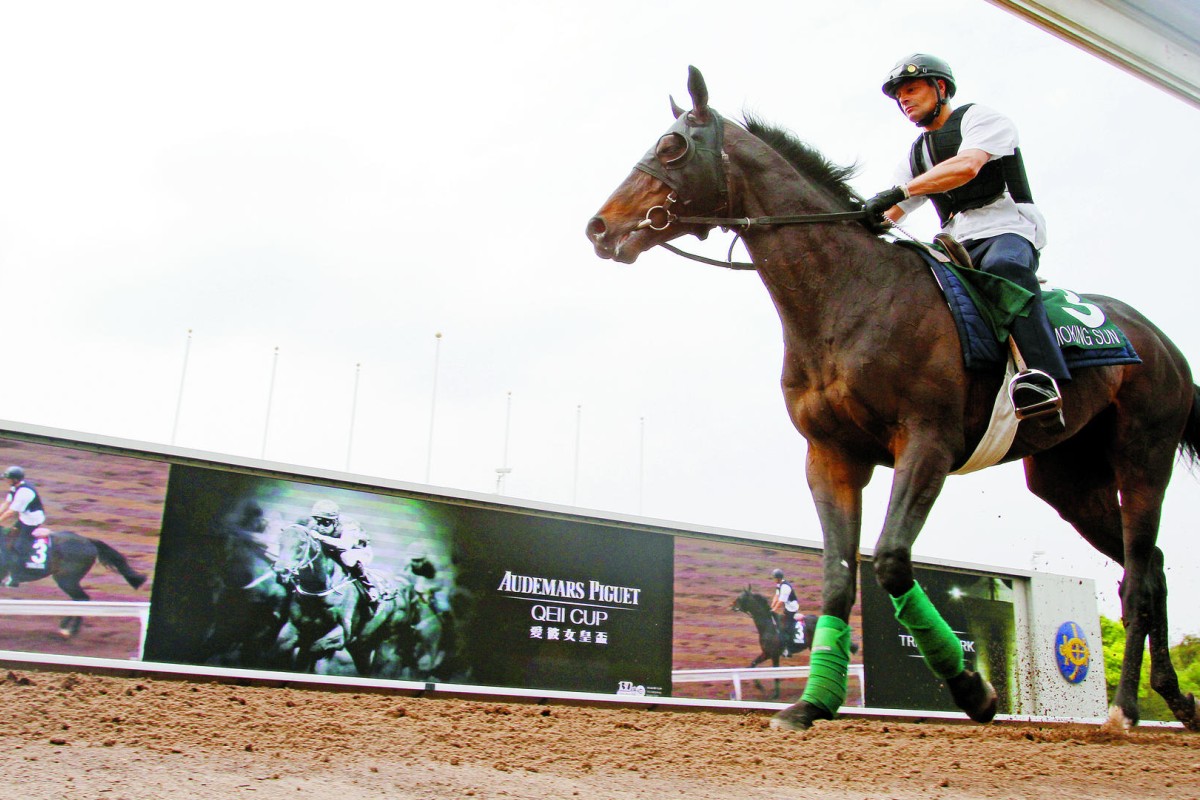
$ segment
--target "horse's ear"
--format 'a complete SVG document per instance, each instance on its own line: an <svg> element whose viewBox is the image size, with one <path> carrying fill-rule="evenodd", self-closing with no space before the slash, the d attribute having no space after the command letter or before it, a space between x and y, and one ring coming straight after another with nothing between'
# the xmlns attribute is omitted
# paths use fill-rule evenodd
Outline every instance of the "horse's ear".
<svg viewBox="0 0 1200 800"><path fill-rule="evenodd" d="M708 104L709 96L705 81L699 70L693 66L689 66L688 90L692 100L693 106L692 114L696 122L702 124L708 121L709 111Z"/></svg>
<svg viewBox="0 0 1200 800"><path fill-rule="evenodd" d="M677 119L685 113L685 109L679 106L674 100L673 96L669 96L671 108L673 115Z"/></svg>

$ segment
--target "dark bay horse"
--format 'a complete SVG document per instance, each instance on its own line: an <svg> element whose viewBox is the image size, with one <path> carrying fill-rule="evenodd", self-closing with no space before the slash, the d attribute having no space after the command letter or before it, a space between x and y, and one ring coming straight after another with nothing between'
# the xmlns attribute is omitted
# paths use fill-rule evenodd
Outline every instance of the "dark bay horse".
<svg viewBox="0 0 1200 800"><path fill-rule="evenodd" d="M124 556L105 542L68 531L53 531L48 535L49 547L45 568L29 569L7 547L10 534L9 529L0 529L0 582L9 585L35 581L49 576L73 601L88 601L90 597L80 583L97 561L120 574L132 588L141 588L147 576L132 567ZM60 622L60 632L69 638L79 632L83 617L65 617Z"/></svg>
<svg viewBox="0 0 1200 800"><path fill-rule="evenodd" d="M359 676L400 678L411 677L416 673L416 635L414 628L419 619L412 585L407 581L379 578L382 596L377 608L372 612L366 594L304 526L295 524L284 527L280 535L280 551L273 568L290 594L284 627L280 635L280 646L293 652L292 670L311 673L319 662L344 649L350 656Z"/></svg>
<svg viewBox="0 0 1200 800"><path fill-rule="evenodd" d="M748 586L737 597L732 604L731 610L749 615L754 623L758 637L760 653L750 662L749 667L756 667L769 660L774 668L779 666L785 650L785 634L780 616L770 610L770 601L764 596L755 592ZM797 625L798 632L802 633L801 642L792 642L791 656L811 647L815 627L818 617L814 615L804 615ZM776 679L773 698L778 699L780 695L780 681Z"/></svg>
<svg viewBox="0 0 1200 800"><path fill-rule="evenodd" d="M211 613L209 626L204 636L204 660L210 664L265 669L283 669L290 665L292 653L279 647L279 636L286 621L291 594L276 578L274 566L277 561L281 526L278 520L267 520L258 504L249 503L218 529L219 552L211 567Z"/></svg>
<svg viewBox="0 0 1200 800"><path fill-rule="evenodd" d="M889 505L875 550L874 571L932 670L945 681L957 705L976 721L990 722L997 708L995 689L979 674L963 668L956 638L913 578L911 549L948 474L965 463L984 434L1003 371L966 370L951 313L919 254L881 239L872 223L759 224L764 216L845 214L860 210L862 201L846 181L850 175L787 133L754 119L733 125L710 108L704 79L693 67L688 78L691 111L675 108L676 120L585 227L598 256L632 264L642 252L688 233L703 238L714 226L737 227L782 321L784 344L782 390L790 419L807 441L806 473L822 528L824 542L822 616L816 634L830 644L822 661L824 681L771 721L774 726L801 729L834 714L845 698L849 613L855 601L863 490L877 465L894 469ZM1027 485L1098 550L1124 567L1120 593L1127 644L1120 679L1109 717L1112 726L1129 727L1138 721L1137 691L1143 652L1149 640L1152 685L1187 729L1200 730L1197 700L1182 693L1169 655L1164 558L1156 543L1162 501L1178 451L1194 465L1200 448L1200 390L1178 348L1142 314L1115 299L1085 295L1084 302L1120 325L1142 359L1142 364L1080 369L1064 388L1065 432L1053 432L1024 421L1004 461L1024 460Z"/></svg>

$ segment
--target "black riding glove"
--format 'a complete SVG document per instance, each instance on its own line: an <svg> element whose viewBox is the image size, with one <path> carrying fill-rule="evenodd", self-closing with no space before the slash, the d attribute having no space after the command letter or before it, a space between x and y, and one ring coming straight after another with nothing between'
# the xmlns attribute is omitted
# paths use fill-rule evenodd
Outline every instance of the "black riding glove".
<svg viewBox="0 0 1200 800"><path fill-rule="evenodd" d="M863 210L873 217L882 217L885 212L909 196L906 190L900 186L896 186L877 194L866 201L863 206Z"/></svg>

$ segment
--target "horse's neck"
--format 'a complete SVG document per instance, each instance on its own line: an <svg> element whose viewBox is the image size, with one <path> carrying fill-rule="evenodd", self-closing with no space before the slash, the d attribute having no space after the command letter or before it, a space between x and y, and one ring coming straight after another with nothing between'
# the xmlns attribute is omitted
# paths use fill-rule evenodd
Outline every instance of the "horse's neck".
<svg viewBox="0 0 1200 800"><path fill-rule="evenodd" d="M742 237L786 326L794 330L826 335L861 327L861 320L872 313L873 297L885 302L906 279L895 269L895 262L910 257L885 244L856 222L834 222L750 227ZM750 217L845 212L815 183L800 174L780 156L756 140L752 146L734 148L734 181L735 215Z"/></svg>
<svg viewBox="0 0 1200 800"><path fill-rule="evenodd" d="M938 303L934 282L921 280L920 257L906 249L884 243L856 221L751 227L744 240L780 317L785 347L784 388L802 393L813 387L841 386L847 375L860 375L864 355L896 350L895 330L917 330L924 316ZM737 180L735 215L747 217L823 213L845 210L763 144L751 155L734 158ZM738 164L744 157L756 160Z"/></svg>
<svg viewBox="0 0 1200 800"><path fill-rule="evenodd" d="M770 625L774 615L770 608L770 603L765 597L756 594L749 597L749 603L752 611L752 615L755 620L763 624Z"/></svg>

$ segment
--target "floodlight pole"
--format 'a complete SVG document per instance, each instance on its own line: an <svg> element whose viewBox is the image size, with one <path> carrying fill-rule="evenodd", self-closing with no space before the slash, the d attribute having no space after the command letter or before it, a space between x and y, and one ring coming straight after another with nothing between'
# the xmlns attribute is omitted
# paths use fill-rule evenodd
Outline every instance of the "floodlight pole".
<svg viewBox="0 0 1200 800"><path fill-rule="evenodd" d="M430 483L434 436L434 429L436 414L438 379L440 356L440 346L443 333L435 332L435 349L431 404L427 449L427 459L425 475L425 484Z"/></svg>
<svg viewBox="0 0 1200 800"><path fill-rule="evenodd" d="M508 465L509 438L510 432L511 411L512 399L512 392L508 391L506 399L506 408L504 441L502 457L502 466L496 469L497 475L496 494L500 495L504 495L504 483L506 476L513 471Z"/></svg>
<svg viewBox="0 0 1200 800"><path fill-rule="evenodd" d="M274 390L279 352L279 348L277 345L274 349L268 395L263 437L260 458L265 459L269 428L270 419L272 410Z"/></svg>
<svg viewBox="0 0 1200 800"><path fill-rule="evenodd" d="M172 445L176 443L177 432L180 418L183 395L186 380L193 330L188 328L182 367L180 384L178 393L174 419L170 441Z"/></svg>
<svg viewBox="0 0 1200 800"><path fill-rule="evenodd" d="M361 368L361 362L355 364L355 375L353 388L351 412L350 417L345 471L349 472L351 465L351 456L353 444L356 416L360 374Z"/></svg>
<svg viewBox="0 0 1200 800"><path fill-rule="evenodd" d="M572 495L572 506L577 505L577 494L579 478L580 451L581 437L582 411L582 405L577 405L576 416L575 450L574 461L574 473Z"/></svg>
<svg viewBox="0 0 1200 800"><path fill-rule="evenodd" d="M638 479L638 503L637 508L639 516L643 513L644 493L645 440L645 416L639 418L639 456Z"/></svg>

